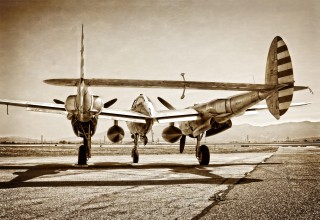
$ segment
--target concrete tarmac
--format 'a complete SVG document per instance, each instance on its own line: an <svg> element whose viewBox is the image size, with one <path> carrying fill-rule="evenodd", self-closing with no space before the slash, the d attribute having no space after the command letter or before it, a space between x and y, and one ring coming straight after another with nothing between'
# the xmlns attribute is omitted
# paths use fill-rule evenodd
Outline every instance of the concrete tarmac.
<svg viewBox="0 0 320 220"><path fill-rule="evenodd" d="M211 154L211 161L209 166L199 166L194 155L140 155L140 164L131 164L131 156L95 156L89 160L89 167L74 167L77 158L71 157L17 157L1 158L0 167L0 219L203 219L233 219L242 218L261 219L290 218L299 215L299 206L303 213L302 217L308 217L316 219L319 214L319 154L319 148L306 148L281 148L275 153L245 153ZM291 201L287 204L286 213L282 209L286 201ZM306 202L306 207L302 206Z"/></svg>

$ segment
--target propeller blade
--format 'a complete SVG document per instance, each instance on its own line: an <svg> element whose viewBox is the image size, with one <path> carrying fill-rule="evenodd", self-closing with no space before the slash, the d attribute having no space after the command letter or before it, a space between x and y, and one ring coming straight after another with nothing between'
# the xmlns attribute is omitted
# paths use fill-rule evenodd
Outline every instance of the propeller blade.
<svg viewBox="0 0 320 220"><path fill-rule="evenodd" d="M169 103L160 97L157 97L160 102L167 108L170 110L175 110L175 108Z"/></svg>
<svg viewBox="0 0 320 220"><path fill-rule="evenodd" d="M104 108L107 108L113 105L117 100L117 98L116 98L114 99L113 99L105 103L104 104Z"/></svg>
<svg viewBox="0 0 320 220"><path fill-rule="evenodd" d="M57 99L53 99L53 101L57 104L64 104L66 103L62 101Z"/></svg>
<svg viewBox="0 0 320 220"><path fill-rule="evenodd" d="M182 135L181 139L180 140L180 153L183 153L186 141L186 135Z"/></svg>

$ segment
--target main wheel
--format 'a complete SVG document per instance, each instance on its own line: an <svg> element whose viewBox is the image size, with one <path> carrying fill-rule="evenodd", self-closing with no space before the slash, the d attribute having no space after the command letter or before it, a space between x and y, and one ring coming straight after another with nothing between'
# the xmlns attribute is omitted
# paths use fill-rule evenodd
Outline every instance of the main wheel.
<svg viewBox="0 0 320 220"><path fill-rule="evenodd" d="M205 145L201 145L199 149L199 151L198 160L200 165L208 165L210 160L210 155L209 148Z"/></svg>
<svg viewBox="0 0 320 220"><path fill-rule="evenodd" d="M139 159L139 154L137 149L135 149L133 150L132 151L133 163L138 163Z"/></svg>
<svg viewBox="0 0 320 220"><path fill-rule="evenodd" d="M87 146L83 145L82 144L79 148L78 155L78 165L87 165Z"/></svg>

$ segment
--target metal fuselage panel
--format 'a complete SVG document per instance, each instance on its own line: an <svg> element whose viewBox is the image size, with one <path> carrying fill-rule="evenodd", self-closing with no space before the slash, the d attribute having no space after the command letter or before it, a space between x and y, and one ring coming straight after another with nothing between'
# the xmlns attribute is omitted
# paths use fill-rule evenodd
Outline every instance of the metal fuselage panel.
<svg viewBox="0 0 320 220"><path fill-rule="evenodd" d="M134 101L132 105L131 110L148 116L152 116L155 114L155 110L153 105L149 98L143 95L139 95ZM128 129L129 129L131 134L138 134L142 136L144 136L150 131L152 127L154 122L153 119L149 119L151 120L146 120L146 123L127 122Z"/></svg>

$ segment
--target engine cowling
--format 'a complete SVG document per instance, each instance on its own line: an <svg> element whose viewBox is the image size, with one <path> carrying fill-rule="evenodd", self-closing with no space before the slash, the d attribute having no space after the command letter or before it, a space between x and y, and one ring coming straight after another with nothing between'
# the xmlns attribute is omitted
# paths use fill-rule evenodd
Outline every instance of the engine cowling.
<svg viewBox="0 0 320 220"><path fill-rule="evenodd" d="M74 113L77 109L76 104L76 95L72 95L68 96L65 102L65 106L66 110L70 113Z"/></svg>
<svg viewBox="0 0 320 220"><path fill-rule="evenodd" d="M172 125L168 127L163 130L162 135L163 139L168 142L171 143L177 142L182 136L183 135L180 129Z"/></svg>
<svg viewBox="0 0 320 220"><path fill-rule="evenodd" d="M102 109L104 104L103 103L102 99L98 96L93 96L92 101L93 102L91 110L100 113Z"/></svg>
<svg viewBox="0 0 320 220"><path fill-rule="evenodd" d="M108 139L114 143L120 142L124 137L124 131L121 127L117 125L114 125L108 129L107 134Z"/></svg>
<svg viewBox="0 0 320 220"><path fill-rule="evenodd" d="M206 131L206 137L212 136L224 131L232 127L232 122L233 121L229 120L223 123L217 123L216 121L212 120L211 124L211 128L210 129Z"/></svg>

